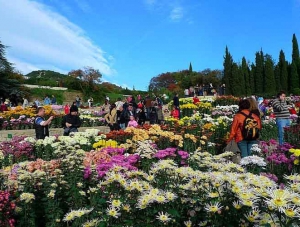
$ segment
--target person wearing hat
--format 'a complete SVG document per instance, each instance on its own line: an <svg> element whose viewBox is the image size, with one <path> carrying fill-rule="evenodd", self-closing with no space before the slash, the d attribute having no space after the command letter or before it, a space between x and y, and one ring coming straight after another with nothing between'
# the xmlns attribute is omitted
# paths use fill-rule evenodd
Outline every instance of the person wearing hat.
<svg viewBox="0 0 300 227"><path fill-rule="evenodd" d="M70 109L70 113L64 116L62 122L62 126L64 129L64 136L68 136L71 132L78 132L78 129L81 125L81 121L78 114L78 108L76 105L72 105Z"/></svg>

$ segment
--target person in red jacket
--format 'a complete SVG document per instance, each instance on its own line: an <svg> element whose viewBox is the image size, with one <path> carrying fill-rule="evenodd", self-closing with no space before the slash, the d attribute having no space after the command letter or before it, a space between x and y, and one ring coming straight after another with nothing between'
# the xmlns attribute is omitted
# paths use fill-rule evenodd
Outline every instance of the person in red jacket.
<svg viewBox="0 0 300 227"><path fill-rule="evenodd" d="M70 107L68 103L67 103L64 108L65 115L69 114L70 112Z"/></svg>
<svg viewBox="0 0 300 227"><path fill-rule="evenodd" d="M180 115L178 108L175 106L173 106L173 110L171 112L171 116L176 119L179 119L179 115Z"/></svg>
<svg viewBox="0 0 300 227"><path fill-rule="evenodd" d="M193 98L193 104L196 104L200 102L200 101L197 95L195 94Z"/></svg>

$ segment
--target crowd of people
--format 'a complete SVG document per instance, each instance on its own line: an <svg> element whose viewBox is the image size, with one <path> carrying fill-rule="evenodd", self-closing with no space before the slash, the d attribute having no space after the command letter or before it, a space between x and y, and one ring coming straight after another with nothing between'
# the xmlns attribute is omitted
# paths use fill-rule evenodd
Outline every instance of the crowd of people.
<svg viewBox="0 0 300 227"><path fill-rule="evenodd" d="M131 126L136 127L139 125L143 125L147 120L151 124L159 124L163 123L164 119L163 108L163 104L162 99L156 96L150 97L150 95L146 95L143 99L139 94L135 100L135 96L128 96L122 100L120 97L115 103L109 103L109 99L106 98L105 103L103 107L104 112L108 107L108 111L105 117L106 122L111 130L115 130L124 129Z"/></svg>
<svg viewBox="0 0 300 227"><path fill-rule="evenodd" d="M221 84L220 86L215 86L211 83L207 84L203 84L201 85L197 84L196 86L190 86L190 87L185 89L184 92L184 96L187 97L201 96L210 96L225 95L225 88L226 88L225 84Z"/></svg>
<svg viewBox="0 0 300 227"><path fill-rule="evenodd" d="M241 157L246 157L251 155L251 146L258 143L259 133L262 128L262 120L266 119L268 109L272 108L272 113L268 115L268 118L275 118L278 130L278 139L281 146L284 142L284 128L290 126L290 118L291 114L296 114L294 106L287 104L285 92L280 91L275 99L267 100L253 96L241 99L239 103L239 109L233 120L227 144L234 140L241 152ZM147 95L143 98L139 94L136 98L133 96L128 96L122 99L120 98L115 102L111 103L108 96L105 97L105 101L101 108L106 112L105 117L105 121L111 130L125 129L127 127L133 127L142 126L147 121L151 124L160 124L164 122L163 103L161 97ZM72 105L66 104L64 108L65 115L62 121L63 134L68 135L72 132L77 132L81 124L78 109L81 103L81 98L77 95ZM42 139L49 135L49 126L54 117L52 116L46 120L44 118L45 110L37 99L33 103L33 107L37 108L37 116L34 122L37 139ZM180 107L178 93L173 96L173 107L170 113L171 116L180 120ZM192 87L189 92L185 91L185 95L190 97L192 95L194 104L200 102L196 92L200 91ZM56 105L56 99L54 95L50 99L47 95L43 101L44 105ZM10 104L9 100L1 100L0 111L7 111ZM26 108L29 104L27 99L23 97L23 108ZM91 97L88 101L90 109L93 107L93 98Z"/></svg>

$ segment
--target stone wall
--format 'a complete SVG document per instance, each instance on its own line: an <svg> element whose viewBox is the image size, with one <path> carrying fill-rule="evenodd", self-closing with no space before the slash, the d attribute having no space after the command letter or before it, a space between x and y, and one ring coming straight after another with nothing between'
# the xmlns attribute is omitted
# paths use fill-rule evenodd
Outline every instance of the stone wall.
<svg viewBox="0 0 300 227"><path fill-rule="evenodd" d="M13 136L26 136L35 137L35 130L33 129L29 129L25 130L1 130L0 133L0 141L5 141L10 139L10 135ZM50 128L50 135L62 135L63 133L63 129L61 128ZM99 126L97 127L93 127L93 128L98 129L103 133L107 133L110 131L109 127L103 126ZM87 129L91 128L92 127L82 127L78 129L80 130L78 131L84 131Z"/></svg>

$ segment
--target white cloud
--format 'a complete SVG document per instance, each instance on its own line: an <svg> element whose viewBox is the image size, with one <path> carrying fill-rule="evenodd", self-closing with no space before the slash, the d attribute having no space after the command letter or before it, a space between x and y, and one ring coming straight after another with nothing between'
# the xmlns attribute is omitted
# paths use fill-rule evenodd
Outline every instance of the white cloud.
<svg viewBox="0 0 300 227"><path fill-rule="evenodd" d="M176 21L178 21L182 19L184 15L183 8L180 6L175 6L177 7L173 7L170 13L170 16L169 16L171 20Z"/></svg>
<svg viewBox="0 0 300 227"><path fill-rule="evenodd" d="M87 13L91 11L91 7L90 6L86 0L75 0L75 1L77 5L83 12Z"/></svg>
<svg viewBox="0 0 300 227"><path fill-rule="evenodd" d="M86 35L82 29L48 7L40 3L28 0L13 0L15 1L0 0L0 13L1 17L0 24L0 31L1 29L0 39L3 44L11 47L7 51L7 58L14 63L17 69L21 69L23 73L27 73L34 69L56 69L61 72L66 72L72 69L82 68L84 66L90 66L100 70L100 72L108 76L112 75L116 72L111 66L110 57L99 47L92 42Z"/></svg>

